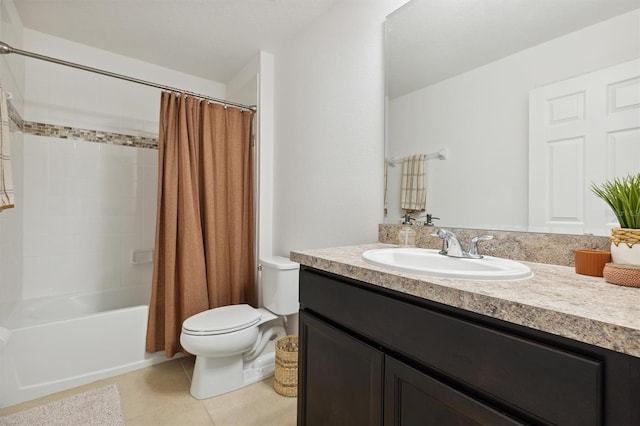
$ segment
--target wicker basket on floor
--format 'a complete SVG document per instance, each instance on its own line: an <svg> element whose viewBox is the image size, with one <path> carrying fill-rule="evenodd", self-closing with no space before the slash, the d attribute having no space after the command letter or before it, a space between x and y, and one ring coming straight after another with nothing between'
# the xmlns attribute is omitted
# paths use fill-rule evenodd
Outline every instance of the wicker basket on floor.
<svg viewBox="0 0 640 426"><path fill-rule="evenodd" d="M288 397L297 397L298 367L298 336L286 336L277 340L275 346L275 351L276 355L275 360L274 389L278 394Z"/></svg>

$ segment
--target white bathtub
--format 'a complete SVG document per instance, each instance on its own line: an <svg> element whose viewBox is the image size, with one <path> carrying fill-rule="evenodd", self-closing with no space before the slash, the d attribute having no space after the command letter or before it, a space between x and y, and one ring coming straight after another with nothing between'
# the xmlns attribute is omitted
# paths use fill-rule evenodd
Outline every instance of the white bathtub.
<svg viewBox="0 0 640 426"><path fill-rule="evenodd" d="M161 351L151 355L145 352L145 339L150 288L138 286L44 299L27 300L21 303L9 317L5 325L11 332L3 352L4 372L0 385L2 389L0 407L4 407L168 360Z"/></svg>

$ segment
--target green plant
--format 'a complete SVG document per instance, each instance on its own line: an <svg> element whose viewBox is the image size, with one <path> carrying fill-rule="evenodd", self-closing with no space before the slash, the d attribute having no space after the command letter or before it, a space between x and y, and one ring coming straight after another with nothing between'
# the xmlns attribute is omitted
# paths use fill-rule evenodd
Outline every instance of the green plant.
<svg viewBox="0 0 640 426"><path fill-rule="evenodd" d="M640 229L640 173L634 176L630 174L623 178L616 178L612 181L606 181L600 185L596 185L592 183L591 189L597 196L601 198L611 207L617 218L622 228Z"/></svg>

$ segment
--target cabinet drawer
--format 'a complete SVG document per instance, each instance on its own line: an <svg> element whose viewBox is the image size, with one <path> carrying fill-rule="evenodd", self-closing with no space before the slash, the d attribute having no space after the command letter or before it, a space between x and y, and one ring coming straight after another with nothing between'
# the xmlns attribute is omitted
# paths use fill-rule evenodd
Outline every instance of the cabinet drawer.
<svg viewBox="0 0 640 426"><path fill-rule="evenodd" d="M480 393L534 421L562 425L596 425L602 423L602 366L600 361L543 344L383 295L304 269L300 279L300 300L305 307L415 361L426 368L450 378L461 387Z"/></svg>

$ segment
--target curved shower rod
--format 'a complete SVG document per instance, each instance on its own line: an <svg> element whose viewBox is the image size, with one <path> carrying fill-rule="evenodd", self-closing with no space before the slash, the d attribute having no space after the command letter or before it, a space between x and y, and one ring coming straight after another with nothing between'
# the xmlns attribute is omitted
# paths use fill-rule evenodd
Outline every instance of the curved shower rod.
<svg viewBox="0 0 640 426"><path fill-rule="evenodd" d="M123 80L156 88L185 94L227 106L233 106L238 108L257 112L257 106L249 106L229 101L223 100L200 94L168 86L107 71L47 56L15 48L0 40L0 54L9 54L13 53L28 57L74 68Z"/></svg>

